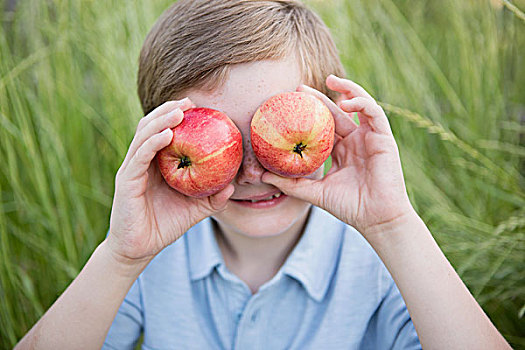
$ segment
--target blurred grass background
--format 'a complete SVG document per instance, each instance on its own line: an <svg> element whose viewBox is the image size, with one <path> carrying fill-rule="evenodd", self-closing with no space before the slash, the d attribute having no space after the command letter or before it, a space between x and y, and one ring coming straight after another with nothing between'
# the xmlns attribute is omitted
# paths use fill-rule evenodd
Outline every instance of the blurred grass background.
<svg viewBox="0 0 525 350"><path fill-rule="evenodd" d="M525 18L519 8L525 9L525 1L453 0L430 1L386 0L313 1L309 4L319 12L334 34L349 77L367 88L386 110L399 145L410 197L442 248L472 292L501 332L515 348L525 348L524 320L525 306L525 65ZM0 348L10 348L38 319L78 273L108 229L115 174L125 154L141 112L136 92L137 55L148 30L171 1L130 1L48 0L0 1L0 209Z"/></svg>

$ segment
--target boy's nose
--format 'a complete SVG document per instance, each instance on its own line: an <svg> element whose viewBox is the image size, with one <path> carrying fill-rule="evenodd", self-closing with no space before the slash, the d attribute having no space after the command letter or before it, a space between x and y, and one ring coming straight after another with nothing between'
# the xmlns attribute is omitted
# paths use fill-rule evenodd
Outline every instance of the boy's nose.
<svg viewBox="0 0 525 350"><path fill-rule="evenodd" d="M262 174L266 171L259 162L256 157L251 145L250 141L244 143L244 150L243 161L239 170L236 180L238 184L243 185L249 184L260 183Z"/></svg>

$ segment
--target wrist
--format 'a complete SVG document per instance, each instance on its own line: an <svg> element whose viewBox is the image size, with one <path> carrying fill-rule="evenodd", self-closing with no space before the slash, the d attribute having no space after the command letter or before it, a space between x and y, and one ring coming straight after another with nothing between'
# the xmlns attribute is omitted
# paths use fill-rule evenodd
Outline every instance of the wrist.
<svg viewBox="0 0 525 350"><path fill-rule="evenodd" d="M362 233L375 250L379 252L381 250L395 245L402 244L405 239L410 239L411 238L406 236L414 232L420 232L419 228L424 228L426 231L426 226L422 220L412 207L411 209L391 220L366 228Z"/></svg>
<svg viewBox="0 0 525 350"><path fill-rule="evenodd" d="M153 258L153 256L149 257L141 258L129 258L117 253L112 248L107 238L97 248L97 249L107 262L121 275L125 277L130 277L137 276L140 274Z"/></svg>

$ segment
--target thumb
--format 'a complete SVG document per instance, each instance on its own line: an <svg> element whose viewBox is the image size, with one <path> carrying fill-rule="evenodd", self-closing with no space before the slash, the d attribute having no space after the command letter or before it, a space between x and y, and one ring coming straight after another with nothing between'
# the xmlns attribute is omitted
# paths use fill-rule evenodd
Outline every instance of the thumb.
<svg viewBox="0 0 525 350"><path fill-rule="evenodd" d="M223 210L225 208L229 198L231 197L234 192L234 185L230 184L217 193L214 194L209 197L208 198L209 203L209 207L212 212L215 212Z"/></svg>
<svg viewBox="0 0 525 350"><path fill-rule="evenodd" d="M321 183L317 180L306 178L286 178L267 171L262 175L262 182L273 185L281 190L285 194L311 203L319 207L320 203Z"/></svg>

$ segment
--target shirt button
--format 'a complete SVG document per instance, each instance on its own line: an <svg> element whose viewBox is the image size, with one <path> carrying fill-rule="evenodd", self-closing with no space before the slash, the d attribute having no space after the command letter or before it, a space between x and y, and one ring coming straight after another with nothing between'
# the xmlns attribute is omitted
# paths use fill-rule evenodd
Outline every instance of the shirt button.
<svg viewBox="0 0 525 350"><path fill-rule="evenodd" d="M258 315L258 311L255 311L251 316L251 320L252 324L254 322L256 322Z"/></svg>

